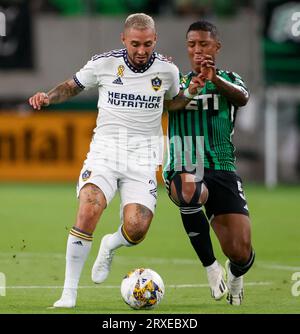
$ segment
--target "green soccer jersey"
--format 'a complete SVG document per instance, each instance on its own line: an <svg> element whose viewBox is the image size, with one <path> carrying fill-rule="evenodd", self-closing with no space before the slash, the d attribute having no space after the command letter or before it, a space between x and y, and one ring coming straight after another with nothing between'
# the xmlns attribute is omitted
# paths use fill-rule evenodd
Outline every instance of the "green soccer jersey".
<svg viewBox="0 0 300 334"><path fill-rule="evenodd" d="M169 171L179 171L180 167L195 166L199 163L199 159L201 159L201 163L206 168L216 170L235 171L235 148L232 142L232 138L236 114L238 108L228 101L228 99L220 94L213 82L207 81L200 95L194 97L188 105L182 110L168 112L168 121L169 153L164 165L164 177L166 178ZM242 87L248 91L242 78L237 73L220 70L217 70L217 75L232 83ZM195 74L191 72L181 78L181 88L184 89L188 86L192 78Z"/></svg>

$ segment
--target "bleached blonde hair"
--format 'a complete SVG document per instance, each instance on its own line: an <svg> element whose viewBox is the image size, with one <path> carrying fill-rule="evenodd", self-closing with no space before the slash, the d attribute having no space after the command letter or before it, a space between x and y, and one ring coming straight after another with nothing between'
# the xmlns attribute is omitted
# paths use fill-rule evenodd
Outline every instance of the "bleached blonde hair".
<svg viewBox="0 0 300 334"><path fill-rule="evenodd" d="M155 23L152 17L143 13L137 13L129 15L125 21L124 30L131 28L138 29L138 30L151 29L154 31L155 31Z"/></svg>

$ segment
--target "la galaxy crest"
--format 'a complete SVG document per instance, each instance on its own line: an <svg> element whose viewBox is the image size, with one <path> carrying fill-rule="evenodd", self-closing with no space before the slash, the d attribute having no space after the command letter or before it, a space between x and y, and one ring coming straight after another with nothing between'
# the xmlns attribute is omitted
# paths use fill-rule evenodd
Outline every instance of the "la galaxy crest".
<svg viewBox="0 0 300 334"><path fill-rule="evenodd" d="M92 171L88 170L85 170L82 174L82 179L84 182L88 180L90 178Z"/></svg>
<svg viewBox="0 0 300 334"><path fill-rule="evenodd" d="M162 80L157 76L151 80L152 88L156 91L157 91L161 88L162 82Z"/></svg>

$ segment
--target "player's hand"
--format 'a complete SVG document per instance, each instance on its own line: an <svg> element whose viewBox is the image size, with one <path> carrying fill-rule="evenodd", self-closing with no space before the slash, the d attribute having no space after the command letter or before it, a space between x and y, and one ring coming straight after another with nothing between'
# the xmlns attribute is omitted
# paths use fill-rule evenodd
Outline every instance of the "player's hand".
<svg viewBox="0 0 300 334"><path fill-rule="evenodd" d="M201 60L201 75L206 79L204 80L214 81L214 80L216 77L216 69L213 57L209 55L204 55Z"/></svg>
<svg viewBox="0 0 300 334"><path fill-rule="evenodd" d="M203 76L201 72L198 76L193 77L193 78L188 88L189 92L191 95L195 95L199 93L200 89L204 87L205 85L205 80L206 80L204 76Z"/></svg>
<svg viewBox="0 0 300 334"><path fill-rule="evenodd" d="M42 107L47 106L50 104L50 100L48 95L46 93L42 92L38 92L33 96L29 98L29 103L33 108L34 109L40 110Z"/></svg>

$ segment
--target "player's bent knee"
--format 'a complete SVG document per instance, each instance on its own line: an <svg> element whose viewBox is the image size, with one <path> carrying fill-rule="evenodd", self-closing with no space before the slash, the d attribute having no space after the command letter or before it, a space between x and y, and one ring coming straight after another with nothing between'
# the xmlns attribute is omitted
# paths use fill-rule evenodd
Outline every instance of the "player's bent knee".
<svg viewBox="0 0 300 334"><path fill-rule="evenodd" d="M147 207L141 204L135 203L133 204L129 204L125 206L124 211L124 223L122 227L122 232L124 236L130 243L134 244L138 244L144 239L149 228L153 217L153 212Z"/></svg>
<svg viewBox="0 0 300 334"><path fill-rule="evenodd" d="M135 223L134 225L124 224L122 228L122 231L124 236L128 242L134 245L141 243L145 238L149 227L150 226L144 227L143 226L137 227Z"/></svg>
<svg viewBox="0 0 300 334"><path fill-rule="evenodd" d="M80 190L79 201L79 207L77 217L77 223L81 226L96 224L106 206L106 200L104 195L100 188L93 184L87 184Z"/></svg>
<svg viewBox="0 0 300 334"><path fill-rule="evenodd" d="M237 263L246 263L248 260L250 256L252 248L250 243L246 242L237 242L232 245L229 248L226 253L228 253L226 255L233 261Z"/></svg>
<svg viewBox="0 0 300 334"><path fill-rule="evenodd" d="M230 259L231 260L236 263L246 263L249 258L249 256L251 252L245 252L241 253L230 253L228 256Z"/></svg>
<svg viewBox="0 0 300 334"><path fill-rule="evenodd" d="M182 207L196 207L201 206L206 203L208 196L208 190L206 186L203 181L193 182L183 182L181 176L177 174L172 180L170 185L169 192L169 197L177 206Z"/></svg>

